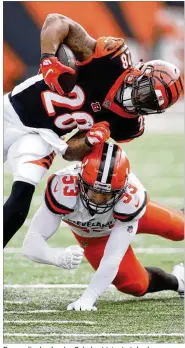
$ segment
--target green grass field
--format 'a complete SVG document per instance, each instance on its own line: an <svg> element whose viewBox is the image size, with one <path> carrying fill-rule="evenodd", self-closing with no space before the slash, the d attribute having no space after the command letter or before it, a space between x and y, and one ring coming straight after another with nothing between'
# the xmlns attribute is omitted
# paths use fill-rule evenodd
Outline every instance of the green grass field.
<svg viewBox="0 0 185 348"><path fill-rule="evenodd" d="M40 205L42 192L46 181L45 177L36 190L28 218L21 229L10 242L5 250L4 257L4 343L104 343L184 343L184 308L183 301L177 293L168 291L154 294L150 294L142 298L136 298L120 293L113 288L108 289L103 297L97 301L98 312L67 312L66 308L68 304L78 298L92 277L93 271L85 259L77 270L68 271L52 266L42 265L31 261L22 255L20 249L31 218ZM140 138L123 146L130 159L132 169L147 189L151 199L161 202L178 209L183 206L183 179L184 175L183 168L183 134L146 134ZM139 234L132 245L136 250L137 256L144 266L158 266L170 272L175 264L183 261L183 242L173 242L157 237ZM57 233L53 236L49 242L53 247L60 246L65 246L76 243L67 225L62 225ZM4 179L5 196L9 196L12 180L11 175L7 172ZM60 167L69 164L58 158L54 163L50 173L60 169Z"/></svg>

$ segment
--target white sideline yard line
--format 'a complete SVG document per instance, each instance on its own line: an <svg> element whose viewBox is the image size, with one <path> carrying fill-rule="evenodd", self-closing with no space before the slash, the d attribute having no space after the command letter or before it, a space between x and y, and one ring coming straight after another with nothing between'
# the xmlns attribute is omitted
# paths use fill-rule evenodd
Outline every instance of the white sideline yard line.
<svg viewBox="0 0 185 348"><path fill-rule="evenodd" d="M6 284L5 283L4 288L42 288L48 289L53 288L72 289L83 289L87 287L89 285L85 284ZM24 300L23 302L19 301L19 302L24 303ZM114 287L112 284L111 287ZM4 301L5 303L7 302L5 301ZM12 302L14 303L13 300Z"/></svg>
<svg viewBox="0 0 185 348"><path fill-rule="evenodd" d="M3 323L6 324L69 324L67 323L82 324L95 325L97 322L82 320L84 321L72 320L4 320Z"/></svg>
<svg viewBox="0 0 185 348"><path fill-rule="evenodd" d="M3 311L4 314L22 314L20 315L25 314L23 315L28 314L39 314L50 313L54 314L55 313L60 313L63 311L61 310L27 310L25 311ZM8 301L9 303L11 302L11 304L13 304L16 302L11 301ZM5 302L3 303L7 303L7 301L3 301ZM25 302L20 303L22 304Z"/></svg>
<svg viewBox="0 0 185 348"><path fill-rule="evenodd" d="M161 254L180 253L184 253L184 248L162 248L158 247L160 248L133 248L136 253L154 254ZM4 249L4 253L7 254L22 254L21 248L9 247L8 247Z"/></svg>
<svg viewBox="0 0 185 348"><path fill-rule="evenodd" d="M184 334L178 333L141 333L125 334L109 333L91 334L78 334L70 333L66 334L52 333L48 334L44 333L34 334L35 333L30 334L24 333L4 333L4 336L9 337L39 337L43 336L48 337L145 337L184 337Z"/></svg>
<svg viewBox="0 0 185 348"><path fill-rule="evenodd" d="M19 301L21 300L15 301L17 300L13 301L9 300L4 300L4 304L11 304L9 305L16 304L20 305L25 304L30 304L30 302L26 301Z"/></svg>

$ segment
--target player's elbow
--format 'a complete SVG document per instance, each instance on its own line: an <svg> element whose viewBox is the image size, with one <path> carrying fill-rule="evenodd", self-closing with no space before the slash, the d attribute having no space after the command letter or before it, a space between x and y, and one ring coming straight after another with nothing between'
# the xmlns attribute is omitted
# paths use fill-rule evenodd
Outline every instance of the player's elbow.
<svg viewBox="0 0 185 348"><path fill-rule="evenodd" d="M45 26L49 26L55 23L61 23L59 24L65 23L65 24L69 22L69 18L63 15L56 13L51 13L49 14L48 14L45 20L44 25Z"/></svg>
<svg viewBox="0 0 185 348"><path fill-rule="evenodd" d="M22 249L21 250L23 255L29 258L30 258L29 255L30 257L30 252L29 243L26 243L24 240L22 247Z"/></svg>

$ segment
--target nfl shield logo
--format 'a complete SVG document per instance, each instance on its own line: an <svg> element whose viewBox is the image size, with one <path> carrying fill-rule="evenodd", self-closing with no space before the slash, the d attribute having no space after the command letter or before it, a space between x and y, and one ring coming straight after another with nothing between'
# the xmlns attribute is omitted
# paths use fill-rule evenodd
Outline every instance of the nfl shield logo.
<svg viewBox="0 0 185 348"><path fill-rule="evenodd" d="M127 231L130 233L134 232L133 231L133 226L128 226Z"/></svg>
<svg viewBox="0 0 185 348"><path fill-rule="evenodd" d="M84 247L88 247L88 245L87 241L82 241L83 248Z"/></svg>
<svg viewBox="0 0 185 348"><path fill-rule="evenodd" d="M96 112L101 111L101 107L99 102L92 102L91 105L93 111Z"/></svg>

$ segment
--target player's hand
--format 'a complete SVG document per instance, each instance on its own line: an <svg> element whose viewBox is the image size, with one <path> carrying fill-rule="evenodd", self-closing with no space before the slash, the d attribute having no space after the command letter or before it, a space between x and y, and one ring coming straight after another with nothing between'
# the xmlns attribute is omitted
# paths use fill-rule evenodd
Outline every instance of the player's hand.
<svg viewBox="0 0 185 348"><path fill-rule="evenodd" d="M43 75L43 76L45 82L52 91L56 91L61 95L65 94L64 93L64 92L58 81L59 76L66 73L74 75L75 74L75 70L62 64L57 58L58 57L51 56L46 57L48 58L43 58L41 61L40 67L40 71Z"/></svg>
<svg viewBox="0 0 185 348"><path fill-rule="evenodd" d="M83 299L79 298L78 300L72 303L67 306L67 310L84 311L95 311L98 309L94 306L93 306L92 302L84 301Z"/></svg>
<svg viewBox="0 0 185 348"><path fill-rule="evenodd" d="M106 141L109 139L110 135L109 123L105 121L104 121L97 123L93 125L91 129L87 132L86 137L86 143L90 143L91 146L95 144L107 142Z"/></svg>
<svg viewBox="0 0 185 348"><path fill-rule="evenodd" d="M55 261L56 266L66 269L76 269L80 264L83 257L83 255L84 249L77 245L73 245L71 246L70 246L60 252L59 253L56 258L56 263Z"/></svg>
<svg viewBox="0 0 185 348"><path fill-rule="evenodd" d="M94 305L98 297L95 291L88 286L88 287L81 296L78 300L72 303L67 306L67 310L84 311L96 311L97 309Z"/></svg>

